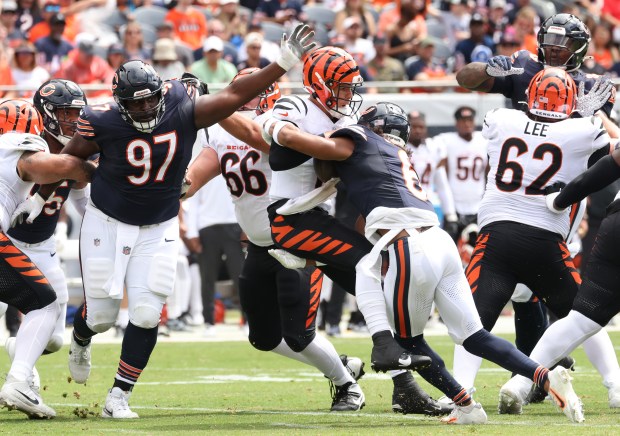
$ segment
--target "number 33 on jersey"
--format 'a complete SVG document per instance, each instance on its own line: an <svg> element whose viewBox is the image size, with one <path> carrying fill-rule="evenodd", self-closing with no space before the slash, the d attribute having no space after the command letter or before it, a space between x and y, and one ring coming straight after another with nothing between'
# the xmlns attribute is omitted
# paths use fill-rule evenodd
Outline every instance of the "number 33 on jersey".
<svg viewBox="0 0 620 436"><path fill-rule="evenodd" d="M478 217L480 227L495 221L510 220L546 229L561 234L565 239L569 228L568 211L561 215L555 215L546 208L543 189L556 182L567 183L583 172L597 159L608 153L610 139L603 127L600 118L596 117L569 119L551 123L533 121L524 112L510 109L497 109L486 114L482 134L489 140L488 149L490 170L485 193Z"/></svg>

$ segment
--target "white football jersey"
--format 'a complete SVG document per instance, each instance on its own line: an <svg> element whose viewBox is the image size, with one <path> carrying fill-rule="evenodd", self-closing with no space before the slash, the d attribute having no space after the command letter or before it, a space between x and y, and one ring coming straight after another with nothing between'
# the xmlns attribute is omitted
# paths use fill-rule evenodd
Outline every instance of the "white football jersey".
<svg viewBox="0 0 620 436"><path fill-rule="evenodd" d="M589 158L597 149L608 153L610 139L599 117L569 119L553 123L533 121L524 112L510 109L497 109L486 114L482 133L489 141L488 146L490 169L486 190L478 216L478 222L480 227L496 221L513 221L541 228L560 234L564 238L568 236L570 209L558 215L547 209L543 190L547 187L557 182L567 183L586 170Z"/></svg>
<svg viewBox="0 0 620 436"><path fill-rule="evenodd" d="M456 212L464 215L477 214L485 188L485 173L487 165L487 142L480 132L474 132L471 141L467 141L459 136L456 132L448 132L436 136L432 139L437 142L439 147L443 147L447 156L447 164L448 180L453 194Z"/></svg>
<svg viewBox="0 0 620 436"><path fill-rule="evenodd" d="M3 232L7 232L10 226L10 218L17 205L26 199L35 183L23 181L19 176L16 171L18 160L25 151L41 151L49 153L49 149L47 143L39 136L31 134L9 132L1 135L0 136L0 223Z"/></svg>
<svg viewBox="0 0 620 436"><path fill-rule="evenodd" d="M355 122L352 118L346 117L336 123L318 107L309 100L309 96L287 96L279 99L272 110L266 113L271 117L281 120L292 121L301 131L317 135L333 130L337 127L344 127ZM274 171L272 177L272 183L269 194L272 202L285 198L295 198L303 195L311 191L316 187L317 180L312 158L297 167L284 171Z"/></svg>
<svg viewBox="0 0 620 436"><path fill-rule="evenodd" d="M237 221L252 243L259 246L269 246L273 244L267 210L270 203L269 194L269 188L272 176L268 155L249 146L228 133L217 124L208 128L208 146L214 149L217 153L222 175L225 180L234 204ZM262 125L266 118L266 113L255 118L255 121Z"/></svg>
<svg viewBox="0 0 620 436"><path fill-rule="evenodd" d="M445 149L430 138L428 138L417 147L415 147L409 144L407 149L410 154L410 161L419 178L420 186L427 192L434 191L433 182L437 168L441 160L445 158Z"/></svg>

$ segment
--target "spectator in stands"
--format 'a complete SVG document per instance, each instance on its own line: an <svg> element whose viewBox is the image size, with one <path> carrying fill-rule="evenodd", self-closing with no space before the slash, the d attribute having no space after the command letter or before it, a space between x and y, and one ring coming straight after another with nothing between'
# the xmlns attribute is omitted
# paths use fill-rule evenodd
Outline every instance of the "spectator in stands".
<svg viewBox="0 0 620 436"><path fill-rule="evenodd" d="M127 59L139 59L148 62L150 62L152 54L152 48L144 42L144 39L140 23L136 21L130 21L126 26L122 37L123 45L126 53Z"/></svg>
<svg viewBox="0 0 620 436"><path fill-rule="evenodd" d="M107 52L106 59L109 65L113 71L116 71L124 62L128 60L124 47L121 43L113 43L108 47Z"/></svg>
<svg viewBox="0 0 620 436"><path fill-rule="evenodd" d="M613 27L620 28L620 3L616 0L604 0L601 9L601 18Z"/></svg>
<svg viewBox="0 0 620 436"><path fill-rule="evenodd" d="M426 8L426 3L422 1L423 8L419 6L420 0L400 0L400 6L383 12L380 16L378 28L378 33L385 35L389 42L390 46L388 55L396 58L403 62L412 55L416 55L417 43L427 35L427 29L425 20Z"/></svg>
<svg viewBox="0 0 620 436"><path fill-rule="evenodd" d="M49 35L51 31L50 20L55 14L61 13L65 16L66 22L63 37L72 43L79 32L80 34L80 24L76 14L86 9L105 3L106 0L81 0L78 2L71 3L66 7L62 7L58 0L47 0L43 6L41 14L43 20L38 23L31 28L29 34L29 40L34 43L40 38Z"/></svg>
<svg viewBox="0 0 620 436"><path fill-rule="evenodd" d="M165 21L169 21L173 23L175 28L175 36L180 40L184 42L193 50L200 48L203 44L205 38L208 34L207 21L202 12L192 6L193 0L179 0L174 8L170 10L166 16Z"/></svg>
<svg viewBox="0 0 620 436"><path fill-rule="evenodd" d="M70 80L81 85L84 84L96 84L105 85L105 89L98 91L86 91L88 98L110 96L109 84L111 83L115 71L108 65L107 61L99 56L95 55L94 41L90 40L86 37L78 38L78 47L70 53L68 59L63 62L60 70L56 72L55 77Z"/></svg>
<svg viewBox="0 0 620 436"><path fill-rule="evenodd" d="M193 74L197 76L200 80L209 84L214 83L230 83L237 73L236 67L231 63L222 59L223 49L223 42L218 36L210 36L205 40L203 48L203 59L197 61L191 65L190 70Z"/></svg>
<svg viewBox="0 0 620 436"><path fill-rule="evenodd" d="M347 17L355 17L359 18L362 29L361 37L369 39L373 38L377 32L377 24L375 21L374 17L365 7L365 0L346 0L344 8L336 13L334 21L334 29L337 34L343 34L345 31L344 22Z"/></svg>
<svg viewBox="0 0 620 436"><path fill-rule="evenodd" d="M18 6L18 15L17 26L20 31L27 35L31 28L36 24L42 20L39 4L37 0L17 0Z"/></svg>
<svg viewBox="0 0 620 436"><path fill-rule="evenodd" d="M209 35L218 37L224 41L229 41L231 33L220 20L215 18L208 21ZM243 60L239 55L238 49L232 44L224 44L223 59L235 65L240 61ZM196 60L202 59L202 47L194 52Z"/></svg>
<svg viewBox="0 0 620 436"><path fill-rule="evenodd" d="M157 40L162 39L172 39L175 43L175 50L177 54L177 59L187 68L197 59L194 57L193 50L185 43L176 38L174 30L174 24L169 21L165 21L156 27L157 34Z"/></svg>
<svg viewBox="0 0 620 436"><path fill-rule="evenodd" d="M522 48L529 51L533 54L537 56L538 47L536 29L539 25L539 19L535 9L529 6L521 8L517 13L514 22L514 26L518 40L522 41Z"/></svg>
<svg viewBox="0 0 620 436"><path fill-rule="evenodd" d="M447 38L447 42L451 49L454 50L457 44L461 41L469 37L469 24L471 19L471 15L468 0L451 0L449 8L449 11L443 14L443 22L446 28Z"/></svg>
<svg viewBox="0 0 620 436"><path fill-rule="evenodd" d="M374 38L374 47L377 54L372 61L368 64L367 68L374 81L403 81L407 79L403 64L398 60L387 55L389 45L386 38L380 36ZM399 89L395 87L393 88L380 88L382 89L369 88L367 92L398 93Z"/></svg>
<svg viewBox="0 0 620 436"><path fill-rule="evenodd" d="M491 36L495 42L498 42L509 23L506 15L507 5L506 0L490 0L489 2L487 34Z"/></svg>
<svg viewBox="0 0 620 436"><path fill-rule="evenodd" d="M51 17L49 22L50 26L50 32L49 36L40 38L34 43L38 50L45 55L45 61L46 67L52 75L59 69L62 61L74 47L70 42L63 37L66 22L65 15L58 13Z"/></svg>
<svg viewBox="0 0 620 436"><path fill-rule="evenodd" d="M595 62L606 70L610 70L615 62L620 61L620 54L617 47L613 45L611 30L608 24L604 22L600 22L592 31L592 39L589 48L589 52L588 54L592 56Z"/></svg>
<svg viewBox="0 0 620 436"><path fill-rule="evenodd" d="M178 59L175 49L174 41L171 39L160 39L156 41L153 56L153 66L156 71L163 80L167 80L181 77L185 71L185 67Z"/></svg>
<svg viewBox="0 0 620 436"><path fill-rule="evenodd" d="M495 48L495 55L510 56L520 48L521 42L516 39L516 35L514 31L508 28L500 38L498 43Z"/></svg>
<svg viewBox="0 0 620 436"><path fill-rule="evenodd" d="M246 68L254 67L255 68L263 68L269 64L269 60L261 56L261 51L264 38L260 33L254 32L246 34L243 47L246 53L247 57L244 61L239 62L237 65L237 70L240 71Z"/></svg>
<svg viewBox="0 0 620 436"><path fill-rule="evenodd" d="M12 75L15 85L29 87L29 90L18 91L18 97L30 98L39 87L39 86L48 80L50 76L48 72L42 67L37 64L37 51L34 45L26 41L24 41L15 48L13 65L11 69Z"/></svg>
<svg viewBox="0 0 620 436"><path fill-rule="evenodd" d="M244 36L248 33L248 16L242 16L239 12L239 0L219 0L220 10L214 17L222 22L228 34L225 38L219 35L223 40L228 41L239 47L243 41Z"/></svg>
<svg viewBox="0 0 620 436"><path fill-rule="evenodd" d="M267 0L260 0L252 19L253 23L259 23L262 21L269 21L281 24L286 24L296 20L303 21L302 11L303 1L299 0L283 0L279 1Z"/></svg>
<svg viewBox="0 0 620 436"><path fill-rule="evenodd" d="M406 66L406 73L409 80L423 81L448 80L454 80L454 75L449 75L444 67L433 60L435 45L433 38L428 37L420 42L418 52L418 59ZM445 88L438 87L436 88L432 87L430 88L412 88L412 92L442 92Z"/></svg>
<svg viewBox="0 0 620 436"><path fill-rule="evenodd" d="M13 48L19 44L19 42L26 39L25 33L20 30L17 26L18 14L17 16L18 8L17 3L13 0L3 0L1 6L2 9L0 13L0 27L4 27L6 34L3 38L3 43Z"/></svg>
<svg viewBox="0 0 620 436"><path fill-rule="evenodd" d="M376 52L373 44L370 40L362 38L363 29L361 19L357 16L352 16L347 18L343 21L344 37L344 48L355 60L359 66L367 66L369 62L373 60L376 54Z"/></svg>
<svg viewBox="0 0 620 436"><path fill-rule="evenodd" d="M479 46L485 46L488 50L488 55L487 59L476 59L476 61L486 62L492 55L492 51L494 48L494 44L492 38L486 34L487 21L486 17L479 13L475 13L471 17L469 26L470 30L470 36L467 38L457 43L455 50L456 63L455 68L457 71L462 67L472 61L472 52Z"/></svg>

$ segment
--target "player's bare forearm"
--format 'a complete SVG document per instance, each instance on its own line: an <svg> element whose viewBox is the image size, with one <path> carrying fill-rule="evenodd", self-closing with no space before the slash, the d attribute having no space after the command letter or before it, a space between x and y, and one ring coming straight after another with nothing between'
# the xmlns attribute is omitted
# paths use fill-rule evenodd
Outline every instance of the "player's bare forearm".
<svg viewBox="0 0 620 436"><path fill-rule="evenodd" d="M601 109L595 114L603 120L603 124L610 138L620 138L620 128L611 120L607 116Z"/></svg>
<svg viewBox="0 0 620 436"><path fill-rule="evenodd" d="M238 113L235 113L229 117L224 119L219 122L220 126L229 133L246 144L256 149L265 153L269 153L269 145L264 140L261 134L261 126L252 120Z"/></svg>
<svg viewBox="0 0 620 436"><path fill-rule="evenodd" d="M494 83L494 78L489 76L486 72L486 64L481 62L473 62L463 67L456 75L456 79L460 86L473 91L488 92L491 90Z"/></svg>
<svg viewBox="0 0 620 436"><path fill-rule="evenodd" d="M188 198L192 196L202 187L211 180L218 175L221 171L217 154L211 147L205 147L192 163L190 165L187 172L186 177L191 183L189 188L184 198Z"/></svg>
<svg viewBox="0 0 620 436"><path fill-rule="evenodd" d="M20 159L18 163L18 168L23 179L44 185L51 184L58 186L59 182L66 179L73 180L80 182L89 182L96 169L95 165L74 156L66 155L56 155L38 152L36 153L25 153Z"/></svg>
<svg viewBox="0 0 620 436"><path fill-rule="evenodd" d="M279 132L278 137L278 143L284 146L316 158L324 160L334 160L338 161L347 159L352 154L353 148L353 143L350 139L344 138L327 138L321 137L300 131L299 129L291 125L283 127Z"/></svg>
<svg viewBox="0 0 620 436"><path fill-rule="evenodd" d="M75 133L71 140L70 140L66 146L62 149L61 154L67 154L79 157L79 158L86 159L95 154L99 153L100 149L98 145L95 141L88 140L83 137L78 133Z"/></svg>

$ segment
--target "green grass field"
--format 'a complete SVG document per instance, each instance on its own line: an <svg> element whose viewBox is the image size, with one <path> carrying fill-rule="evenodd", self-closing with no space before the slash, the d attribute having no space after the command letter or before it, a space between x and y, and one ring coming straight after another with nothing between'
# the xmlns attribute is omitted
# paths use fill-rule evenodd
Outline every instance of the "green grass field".
<svg viewBox="0 0 620 436"><path fill-rule="evenodd" d="M540 405L527 406L521 416L496 415L498 389L509 376L506 371L486 362L478 375L475 398L482 403L489 416L489 425L458 427L442 425L436 418L394 414L391 410L392 382L386 375L369 373L360 381L366 396L366 407L359 413L329 413L330 400L328 382L315 369L273 354L254 351L247 342L205 342L199 343L159 343L130 401L133 410L140 414L140 420L119 421L100 418L101 405L113 380L120 351L120 345L93 345L93 370L86 386L69 382L66 345L59 353L42 357L37 366L41 374L44 401L56 409L58 417L50 421L30 421L21 412L0 410L0 433L18 435L33 434L92 435L116 433L129 434L259 434L305 434L322 435L395 434L438 435L444 434L509 435L561 434L620 435L620 411L609 410L607 403L607 393L599 377L580 348L573 355L577 361L574 385L586 407L586 423L581 425L572 424L548 402ZM370 359L370 339L334 339L338 352ZM453 347L448 337L430 337L428 342L451 364ZM8 369L8 358L1 352L0 365ZM439 392L422 383L434 397L440 396ZM620 333L612 333L612 341L620 343Z"/></svg>

